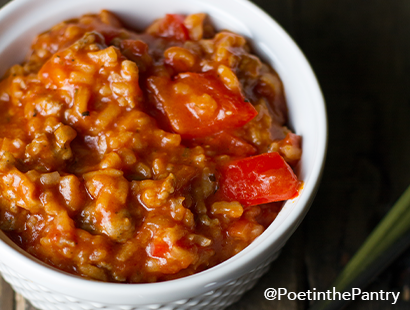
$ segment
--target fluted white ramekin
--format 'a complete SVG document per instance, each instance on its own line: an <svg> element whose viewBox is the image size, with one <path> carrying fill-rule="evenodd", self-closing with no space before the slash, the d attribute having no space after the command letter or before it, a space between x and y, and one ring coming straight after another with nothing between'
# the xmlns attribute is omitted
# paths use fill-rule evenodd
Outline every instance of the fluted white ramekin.
<svg viewBox="0 0 410 310"><path fill-rule="evenodd" d="M104 8L117 14L131 27L142 29L155 19L167 13L187 13L206 12L217 29L228 29L241 34L250 40L256 53L275 68L284 83L292 129L303 138L303 154L298 173L305 185L299 197L286 203L278 216L268 229L249 246L234 257L206 271L182 279L150 284L115 284L86 280L54 269L25 253L0 232L0 270L3 276L13 287L39 309L105 309L120 310L143 309L222 309L239 299L244 292L252 287L258 279L267 269L304 217L315 195L324 163L327 140L327 130L325 104L317 81L306 59L296 45L277 23L261 10L247 0L73 0L15 0L0 10L0 76L10 66L23 60L34 37L60 21L79 16L84 13L97 12Z"/></svg>

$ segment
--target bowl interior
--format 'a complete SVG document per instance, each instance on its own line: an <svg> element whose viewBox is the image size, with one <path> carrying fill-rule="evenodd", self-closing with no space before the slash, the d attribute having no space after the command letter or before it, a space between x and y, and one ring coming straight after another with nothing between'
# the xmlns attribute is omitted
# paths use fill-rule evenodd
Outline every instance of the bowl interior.
<svg viewBox="0 0 410 310"><path fill-rule="evenodd" d="M141 30L153 21L167 13L180 13L184 14L200 12L207 13L218 30L227 29L243 35L250 41L256 54L276 70L284 83L290 117L290 125L295 132L303 137L303 153L298 175L304 182L304 187L299 197L287 202L277 218L268 229L247 248L231 259L211 269L196 275L177 280L168 281L179 284L173 286L168 283L157 283L155 287L163 287L176 292L198 285L204 290L207 284L227 281L232 273L238 273L252 265L252 261L262 254L275 248L279 249L295 229L306 213L316 191L323 166L326 149L327 132L325 107L321 93L315 77L303 54L283 30L262 11L246 0L149 0L74 0L66 1L44 0L17 0L6 6L0 13L0 27L2 31L0 38L0 76L13 64L21 62L29 51L29 47L34 37L59 22L88 13L96 13L102 9L108 9L117 14L129 27ZM86 281L34 264L29 263L27 259L15 253L8 260L16 259L29 265L21 268L22 272L30 272L35 277L40 276L51 285L59 277L65 277L67 286L74 290L85 290L84 295L88 294ZM93 283L108 294L115 294L126 297L136 285L121 286L117 284ZM158 297L158 293L152 291L152 285L138 285L140 293ZM0 246L6 246L1 241Z"/></svg>

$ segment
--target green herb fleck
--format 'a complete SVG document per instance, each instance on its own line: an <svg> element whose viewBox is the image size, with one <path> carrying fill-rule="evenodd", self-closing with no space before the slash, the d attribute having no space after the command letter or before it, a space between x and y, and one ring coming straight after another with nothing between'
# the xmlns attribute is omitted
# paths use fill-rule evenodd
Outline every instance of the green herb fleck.
<svg viewBox="0 0 410 310"><path fill-rule="evenodd" d="M38 112L35 108L33 112L33 117L36 117Z"/></svg>
<svg viewBox="0 0 410 310"><path fill-rule="evenodd" d="M90 112L88 111L83 112L81 113L83 117L84 116L89 116L90 114Z"/></svg>
<svg viewBox="0 0 410 310"><path fill-rule="evenodd" d="M188 157L189 155L189 149L190 148L186 147L183 152L182 155L182 157Z"/></svg>
<svg viewBox="0 0 410 310"><path fill-rule="evenodd" d="M244 102L249 103L250 103L250 100L246 98L245 97Z"/></svg>

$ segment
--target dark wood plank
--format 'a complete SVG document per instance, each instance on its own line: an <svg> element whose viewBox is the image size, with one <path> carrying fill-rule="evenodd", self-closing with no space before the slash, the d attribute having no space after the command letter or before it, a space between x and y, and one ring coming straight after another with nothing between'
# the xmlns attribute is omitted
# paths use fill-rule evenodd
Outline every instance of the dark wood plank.
<svg viewBox="0 0 410 310"><path fill-rule="evenodd" d="M250 0L275 19L289 34L293 36L295 32L294 18L295 0Z"/></svg>
<svg viewBox="0 0 410 310"><path fill-rule="evenodd" d="M8 3L9 2L11 1L9 0L0 0L0 7L1 7Z"/></svg>
<svg viewBox="0 0 410 310"><path fill-rule="evenodd" d="M14 292L9 284L5 282L3 278L1 276L0 279L0 310L10 310L14 309Z"/></svg>
<svg viewBox="0 0 410 310"><path fill-rule="evenodd" d="M410 9L408 1L353 1L298 0L295 9L296 40L307 55L321 83L327 103L330 131L328 161L321 189L307 220L307 266L310 286L324 289L330 285L335 277L400 194L410 182L410 143L402 141L410 132L410 95L408 90L410 53L408 40ZM397 280L403 271L392 266L369 287L368 291L385 290L403 290L403 285ZM388 309L389 303L380 302L354 302L347 309ZM405 308L410 306L409 302L404 300L394 308Z"/></svg>
<svg viewBox="0 0 410 310"><path fill-rule="evenodd" d="M25 299L24 298L23 296L17 293L15 295L15 310L37 310L37 308L36 308L30 304L30 302Z"/></svg>
<svg viewBox="0 0 410 310"><path fill-rule="evenodd" d="M15 310L26 310L26 305L27 307L28 301L27 303L23 296L17 293L15 295Z"/></svg>

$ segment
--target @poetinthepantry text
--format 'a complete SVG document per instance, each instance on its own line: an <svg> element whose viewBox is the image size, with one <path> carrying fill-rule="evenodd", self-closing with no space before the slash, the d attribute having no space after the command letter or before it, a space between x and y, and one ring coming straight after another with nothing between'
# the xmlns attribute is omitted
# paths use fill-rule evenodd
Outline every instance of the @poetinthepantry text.
<svg viewBox="0 0 410 310"><path fill-rule="evenodd" d="M400 294L400 292L387 292L382 290L374 292L369 292L363 291L359 288L352 288L351 291L339 292L333 286L333 289L322 292L316 291L316 289L308 290L305 292L290 292L284 288L273 289L275 288L269 288L265 290L264 295L267 300L282 300L286 299L291 300L299 300L303 301L307 300L312 301L326 300L347 301L361 300L368 301L372 300L383 301L390 301L392 305L396 304Z"/></svg>

